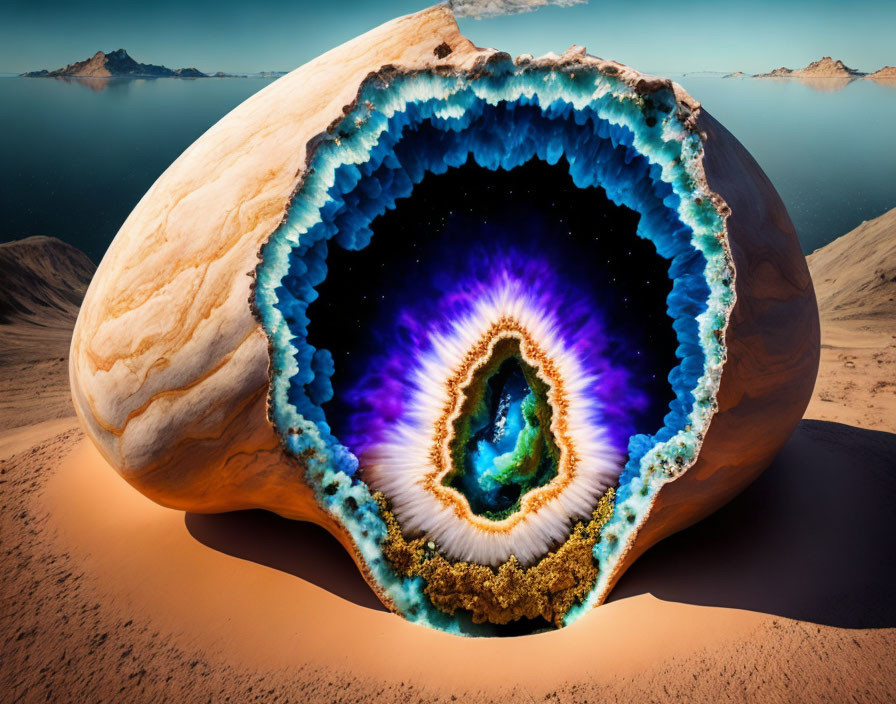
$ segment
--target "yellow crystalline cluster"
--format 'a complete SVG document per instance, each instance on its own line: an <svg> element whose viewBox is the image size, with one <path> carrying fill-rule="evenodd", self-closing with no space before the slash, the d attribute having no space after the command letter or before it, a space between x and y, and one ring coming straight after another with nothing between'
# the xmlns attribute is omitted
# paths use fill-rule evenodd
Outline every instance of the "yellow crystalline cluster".
<svg viewBox="0 0 896 704"><path fill-rule="evenodd" d="M397 572L406 577L422 577L426 583L424 591L436 608L452 615L458 610L470 611L475 623L491 622L502 625L521 618L532 619L540 618L559 627L566 612L589 593L597 578L598 566L593 557L593 548L600 538L602 529L612 515L615 491L611 489L602 497L589 522L579 522L573 528L568 539L558 548L530 567L522 569L514 556L497 568L462 562L451 562L439 553L436 546L425 537L406 540L382 493L374 494L389 531L383 547L385 557Z"/></svg>

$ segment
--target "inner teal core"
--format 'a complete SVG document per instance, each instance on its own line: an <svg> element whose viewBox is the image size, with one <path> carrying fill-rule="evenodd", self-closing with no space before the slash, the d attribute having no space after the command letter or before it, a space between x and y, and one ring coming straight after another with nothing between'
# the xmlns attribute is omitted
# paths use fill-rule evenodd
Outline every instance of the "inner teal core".
<svg viewBox="0 0 896 704"><path fill-rule="evenodd" d="M528 492L549 483L557 474L559 451L551 430L552 409L548 400L547 387L537 376L536 370L519 356L518 346L512 343L497 347L490 362L477 372L466 390L461 415L454 425L454 437L451 444L452 469L442 483L457 490L466 497L474 513L496 521L506 518L520 509L522 497Z"/></svg>

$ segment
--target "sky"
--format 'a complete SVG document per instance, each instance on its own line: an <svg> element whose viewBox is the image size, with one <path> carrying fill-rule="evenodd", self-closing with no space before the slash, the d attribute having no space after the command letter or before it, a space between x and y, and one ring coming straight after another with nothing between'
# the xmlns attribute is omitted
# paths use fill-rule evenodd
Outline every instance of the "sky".
<svg viewBox="0 0 896 704"><path fill-rule="evenodd" d="M586 46L591 54L620 61L647 73L674 74L692 71L729 71L762 72L783 65L796 69L826 54L842 60L849 66L868 72L896 63L896 0L820 0L792 2L768 0L665 2L653 0L619 2L568 0L455 0L461 31L476 44L498 48L512 54L561 52L574 43ZM57 68L93 55L98 50L126 49L136 60L175 68L192 66L206 72L248 72L292 69L339 44L383 22L434 4L425 0L327 0L321 3L296 0L146 0L96 3L77 0L0 0L0 74ZM533 5L545 5L535 11L525 12Z"/></svg>

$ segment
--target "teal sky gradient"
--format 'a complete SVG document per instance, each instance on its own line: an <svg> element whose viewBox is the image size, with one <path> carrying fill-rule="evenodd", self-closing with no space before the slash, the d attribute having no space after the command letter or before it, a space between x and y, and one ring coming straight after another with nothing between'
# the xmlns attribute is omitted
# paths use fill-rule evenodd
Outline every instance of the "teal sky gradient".
<svg viewBox="0 0 896 704"><path fill-rule="evenodd" d="M761 72L784 64L796 69L826 54L841 59L848 65L867 72L896 62L896 4L893 0L817 1L670 2L608 2L592 0L587 4L570 7L547 7L531 13L478 20L460 18L461 30L478 45L495 47L514 54L560 52L573 43L584 44L592 54L619 60L643 71L664 74L703 70ZM175 68L193 66L203 71L247 72L292 69L332 47L398 15L409 13L433 4L424 0L330 0L312 3L299 1L170 0L106 3L61 2L37 0L1 0L0 5L0 72L18 73L38 69L54 69L103 51L125 48L136 60Z"/></svg>

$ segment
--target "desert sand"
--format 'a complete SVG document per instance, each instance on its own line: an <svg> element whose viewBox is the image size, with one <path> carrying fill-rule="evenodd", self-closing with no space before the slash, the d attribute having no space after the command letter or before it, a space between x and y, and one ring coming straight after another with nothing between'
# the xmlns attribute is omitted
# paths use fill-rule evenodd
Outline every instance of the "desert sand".
<svg viewBox="0 0 896 704"><path fill-rule="evenodd" d="M0 690L8 701L469 701L547 701L551 702L709 700L886 702L896 696L896 606L891 597L896 546L896 485L893 371L896 309L892 301L896 211L891 211L809 257L822 309L823 358L818 386L808 416L778 458L747 491L707 520L662 542L642 557L618 584L609 602L564 630L520 638L462 639L412 625L383 610L343 549L322 529L258 511L212 515L186 514L158 506L127 486L85 439L66 404L64 331L73 325L75 305L57 307L42 339L40 317L19 312L4 317L0 374L3 394L0 421L0 598L2 602ZM55 262L58 276L77 278L73 263ZM53 290L33 287L35 300L53 300Z"/></svg>
<svg viewBox="0 0 896 704"><path fill-rule="evenodd" d="M33 237L0 246L0 379L0 433L10 428L32 425L47 420L74 415L68 384L68 355L73 325L79 306L96 267L81 251L54 238Z"/></svg>
<svg viewBox="0 0 896 704"><path fill-rule="evenodd" d="M806 417L837 422L896 433L896 208L875 219L867 222L808 257L820 310L822 339L821 368Z"/></svg>

